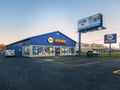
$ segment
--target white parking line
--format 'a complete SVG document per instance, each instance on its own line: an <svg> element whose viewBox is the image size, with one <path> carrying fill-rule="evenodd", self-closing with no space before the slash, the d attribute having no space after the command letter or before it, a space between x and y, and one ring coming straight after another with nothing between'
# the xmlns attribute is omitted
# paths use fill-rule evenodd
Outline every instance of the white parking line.
<svg viewBox="0 0 120 90"><path fill-rule="evenodd" d="M52 59L45 59L35 58L31 58L34 60L46 61L58 64L69 66L77 67L80 66L78 67L83 66L84 66L96 64L99 64L101 62L94 62L81 64L74 64L74 65L71 63L72 64L67 64L67 62L70 63L68 62L73 62L73 63L76 62L85 61L83 60L77 60L69 61L65 60L66 62L59 61Z"/></svg>
<svg viewBox="0 0 120 90"><path fill-rule="evenodd" d="M31 58L34 60L46 61L54 61L54 59L45 59L35 58Z"/></svg>
<svg viewBox="0 0 120 90"><path fill-rule="evenodd" d="M64 62L52 62L55 63L68 66L84 66L96 64L99 64L101 62L95 62L82 64L75 64L75 65L63 63Z"/></svg>

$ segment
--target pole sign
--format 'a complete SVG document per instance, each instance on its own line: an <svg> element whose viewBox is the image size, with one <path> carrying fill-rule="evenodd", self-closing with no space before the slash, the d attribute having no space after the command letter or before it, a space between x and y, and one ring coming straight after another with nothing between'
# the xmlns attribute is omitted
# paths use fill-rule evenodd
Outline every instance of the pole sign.
<svg viewBox="0 0 120 90"><path fill-rule="evenodd" d="M99 13L94 15L93 15L89 17L84 18L77 21L77 25L79 36L79 40L78 38L79 42L79 56L81 56L81 33L84 33L92 31L96 31L101 30L106 28L104 27L103 26L103 15ZM101 29L100 30L100 28L101 28Z"/></svg>
<svg viewBox="0 0 120 90"><path fill-rule="evenodd" d="M114 34L110 34L104 35L104 42L105 44L110 43L117 43L117 34L116 33Z"/></svg>

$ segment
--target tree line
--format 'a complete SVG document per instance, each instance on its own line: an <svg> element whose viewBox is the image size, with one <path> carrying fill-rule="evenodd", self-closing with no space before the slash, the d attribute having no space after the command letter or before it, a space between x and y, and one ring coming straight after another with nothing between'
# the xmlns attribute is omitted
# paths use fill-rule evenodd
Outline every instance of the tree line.
<svg viewBox="0 0 120 90"><path fill-rule="evenodd" d="M5 50L6 45L4 44L0 44L0 50Z"/></svg>

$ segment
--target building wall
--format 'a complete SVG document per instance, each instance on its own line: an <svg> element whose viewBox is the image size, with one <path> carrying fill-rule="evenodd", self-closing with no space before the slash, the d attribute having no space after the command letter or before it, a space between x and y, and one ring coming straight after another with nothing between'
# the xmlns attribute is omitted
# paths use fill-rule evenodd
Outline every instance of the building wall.
<svg viewBox="0 0 120 90"><path fill-rule="evenodd" d="M20 41L6 46L6 49L10 50L14 49L15 51L15 56L22 56L23 55L23 51L22 47L28 45L30 45L30 40L22 40L24 41Z"/></svg>
<svg viewBox="0 0 120 90"><path fill-rule="evenodd" d="M76 44L75 43L75 42L61 33L59 32L55 32L57 33L50 33L45 35L41 35L36 37L31 38L31 45L45 45L58 46L74 46L74 48ZM55 39L66 40L66 44L57 44L53 43L49 44L48 42L48 38L51 37L55 40Z"/></svg>
<svg viewBox="0 0 120 90"><path fill-rule="evenodd" d="M73 55L71 50L72 50L73 46L74 48L74 56L75 54L75 47L76 43L75 45L76 42L66 36L59 32L54 32L56 33L51 33L43 35L38 36L36 37L32 37L31 40L32 50L35 50L33 51L32 52L32 57L37 56L55 56L56 55L55 52L55 48L58 47L60 48L60 55ZM62 44L64 43L55 43L55 40L62 40L66 42L67 43ZM53 39L53 43L49 43L48 40L49 36L50 37ZM68 52L64 50L66 50L67 48ZM48 52L45 52L46 49ZM51 49L53 50L50 50Z"/></svg>
<svg viewBox="0 0 120 90"><path fill-rule="evenodd" d="M48 48L50 47L54 48L54 54L53 54L49 56L53 56L55 55L55 48L59 46L60 48L60 50L67 49L72 50L73 47L74 48L75 48L76 42L71 39L60 32L52 32L54 33L50 33L46 34L33 37L31 37L27 39L22 40L9 45L8 44L6 49L14 49L15 51L15 56L23 56L21 55L30 57L37 56L41 56L37 54L35 55L33 52L35 46L35 48L39 47L38 49L43 46L44 50L47 46ZM66 54L67 53L63 54L65 52L61 51L60 54L63 55L69 55L73 55L73 53L71 50L71 54L70 53L70 51ZM54 42L53 43L49 43L48 39L49 37L53 38ZM50 55L46 54L44 55L42 56L48 56ZM55 42L56 40L57 42L57 43ZM64 44L63 42L64 40Z"/></svg>

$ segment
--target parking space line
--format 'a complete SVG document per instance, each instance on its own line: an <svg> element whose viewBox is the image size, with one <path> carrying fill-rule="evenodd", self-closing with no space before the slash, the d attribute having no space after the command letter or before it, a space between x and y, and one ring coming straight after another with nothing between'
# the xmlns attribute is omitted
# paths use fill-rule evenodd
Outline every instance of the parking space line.
<svg viewBox="0 0 120 90"><path fill-rule="evenodd" d="M99 64L101 62L95 62L89 63L79 64L75 64L73 65L72 63L70 64L67 63L72 62L74 63L75 62L85 61L83 60L72 60L74 61L69 60L71 61L67 60L69 61L65 60L65 62L59 61L52 59L43 59L37 58L33 58L31 59L35 60L48 61L54 63L63 65L68 66L78 67L83 66L91 65L95 64Z"/></svg>
<svg viewBox="0 0 120 90"><path fill-rule="evenodd" d="M84 66L96 64L99 64L101 62L93 62L91 63L87 63L83 64L71 65L74 66Z"/></svg>
<svg viewBox="0 0 120 90"><path fill-rule="evenodd" d="M75 62L86 61L84 60L69 60L67 61L67 59L65 62Z"/></svg>
<svg viewBox="0 0 120 90"><path fill-rule="evenodd" d="M54 61L54 59L44 59L36 58L32 58L32 60L36 60L45 61Z"/></svg>
<svg viewBox="0 0 120 90"><path fill-rule="evenodd" d="M84 66L96 64L99 64L101 62L95 62L82 64L75 64L75 65L63 63L64 62L52 62L55 63L68 66Z"/></svg>

